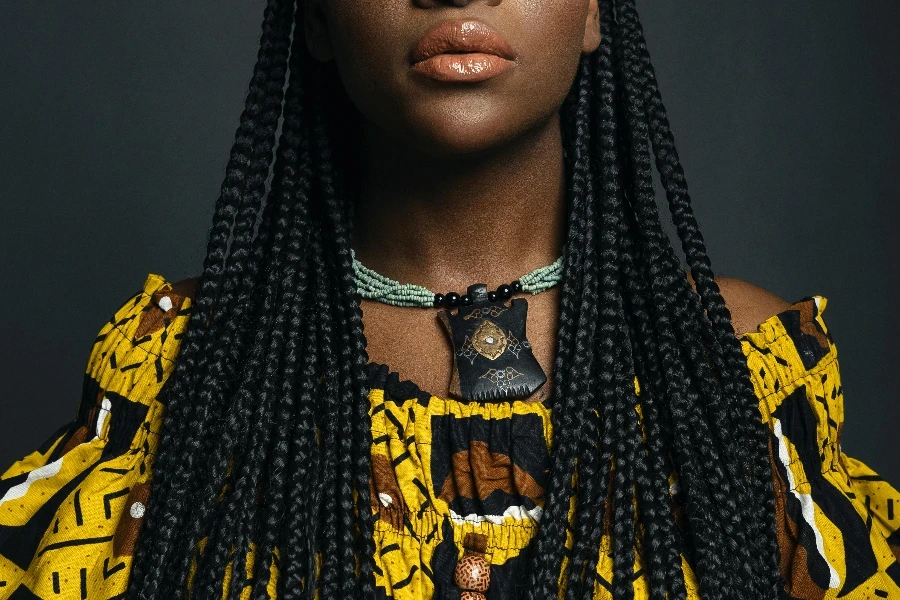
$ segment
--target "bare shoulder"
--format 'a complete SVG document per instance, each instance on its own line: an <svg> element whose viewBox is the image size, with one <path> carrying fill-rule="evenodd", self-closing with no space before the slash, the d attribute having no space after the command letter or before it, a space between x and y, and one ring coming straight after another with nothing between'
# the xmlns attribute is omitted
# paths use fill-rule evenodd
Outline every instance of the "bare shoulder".
<svg viewBox="0 0 900 600"><path fill-rule="evenodd" d="M745 333L755 331L760 323L790 307L790 303L772 292L745 280L729 277L716 277L723 299L732 316L732 322L738 338ZM693 287L694 283L688 270L688 279Z"/></svg>
<svg viewBox="0 0 900 600"><path fill-rule="evenodd" d="M749 282L735 278L722 277L716 279L726 306L732 314L732 321L738 338L745 333L755 331L760 323L788 308L790 303L772 292Z"/></svg>

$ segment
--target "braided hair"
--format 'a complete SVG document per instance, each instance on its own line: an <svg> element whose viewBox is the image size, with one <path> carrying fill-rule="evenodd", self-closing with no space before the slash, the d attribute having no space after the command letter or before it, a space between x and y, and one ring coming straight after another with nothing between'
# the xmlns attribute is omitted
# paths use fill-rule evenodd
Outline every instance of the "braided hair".
<svg viewBox="0 0 900 600"><path fill-rule="evenodd" d="M351 259L352 212L355 116L333 67L313 60L303 40L303 0L267 0L258 57L218 201L190 323L175 370L160 396L166 411L147 514L135 557L129 597L137 599L174 598L219 599L227 588L227 598L375 598L373 516L370 505L370 423L364 366L368 359ZM642 559L652 599L686 598L684 561L694 570L703 599L776 599L780 581L768 432L761 419L745 360L706 253L633 0L600 0L602 42L597 50L581 57L577 76L561 109L567 179L567 236L551 403L554 434L550 482L533 554L528 600L594 598L601 540L611 539L614 599L634 598L635 560ZM692 288L662 224L654 197L654 161L696 290Z"/></svg>

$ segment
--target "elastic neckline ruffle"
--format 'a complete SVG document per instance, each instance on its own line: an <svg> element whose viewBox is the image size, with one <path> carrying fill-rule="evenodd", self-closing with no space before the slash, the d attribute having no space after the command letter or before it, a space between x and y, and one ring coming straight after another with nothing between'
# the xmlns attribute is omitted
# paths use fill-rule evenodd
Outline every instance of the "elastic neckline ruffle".
<svg viewBox="0 0 900 600"><path fill-rule="evenodd" d="M387 364L371 361L365 365L365 373L370 389L383 389L386 400L404 401L415 398L422 404L428 404L432 398L448 401L466 403L465 401L452 398L443 398L424 390L412 380L400 378L399 374L391 369ZM738 338L742 343L748 343L751 352L761 352L760 341L764 345L773 341L777 322L783 322L788 313L795 311L804 304L811 303L814 309L805 314L809 321L815 320L824 310L828 301L826 297L819 295L809 295L791 303L788 307L762 321L755 330L746 332ZM543 402L548 405L552 404L552 397Z"/></svg>

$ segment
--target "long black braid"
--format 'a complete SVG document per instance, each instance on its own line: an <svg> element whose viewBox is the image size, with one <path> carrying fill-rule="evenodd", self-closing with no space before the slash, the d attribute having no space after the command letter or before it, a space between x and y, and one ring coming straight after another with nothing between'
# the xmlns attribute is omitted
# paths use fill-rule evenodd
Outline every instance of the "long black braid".
<svg viewBox="0 0 900 600"><path fill-rule="evenodd" d="M353 224L350 172L356 163L352 148L353 122L342 113L350 106L332 66L313 61L303 42L303 0L267 0L258 60L216 208L204 267L177 367L161 396L167 407L146 521L136 552L129 597L139 599L188 597L205 600L240 597L298 599L374 598L373 514L370 504L370 423L364 366L368 360L350 253ZM685 563L695 572L704 599L776 599L780 580L767 430L761 419L744 358L706 253L633 0L600 0L602 41L597 51L582 57L576 80L561 110L567 179L567 237L552 395L553 442L550 481L534 549L528 600L593 598L600 586L597 571L602 552L612 554L614 598L633 598L636 560L641 559L652 599L686 598ZM696 289L692 289L662 225L653 187L655 163Z"/></svg>

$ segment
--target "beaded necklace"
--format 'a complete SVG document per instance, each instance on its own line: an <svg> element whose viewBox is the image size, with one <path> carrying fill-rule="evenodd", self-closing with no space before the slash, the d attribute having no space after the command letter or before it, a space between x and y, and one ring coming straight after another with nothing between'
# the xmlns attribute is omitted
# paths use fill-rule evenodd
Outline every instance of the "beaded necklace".
<svg viewBox="0 0 900 600"><path fill-rule="evenodd" d="M362 264L355 256L355 251L351 249L357 288L362 297L397 306L413 307L470 306L473 301L469 294L461 295L455 292L444 294L436 293L420 285L398 282L380 274ZM505 300L510 298L514 293L529 292L533 295L555 286L562 278L563 256L560 256L554 263L534 269L508 285L502 285L494 292L488 292L488 300L493 303L499 298Z"/></svg>
<svg viewBox="0 0 900 600"><path fill-rule="evenodd" d="M453 366L449 388L451 394L467 401L501 401L528 397L546 382L546 375L533 355L531 345L526 336L527 300L523 298L510 299L514 294L528 292L533 295L555 286L561 281L563 269L563 255L551 264L535 269L510 283L489 292L485 284L477 283L469 286L465 294L450 292L446 294L436 293L422 286L397 282L362 265L351 248L357 290L362 297L397 306L410 307L448 307L437 314L450 337L454 352Z"/></svg>

